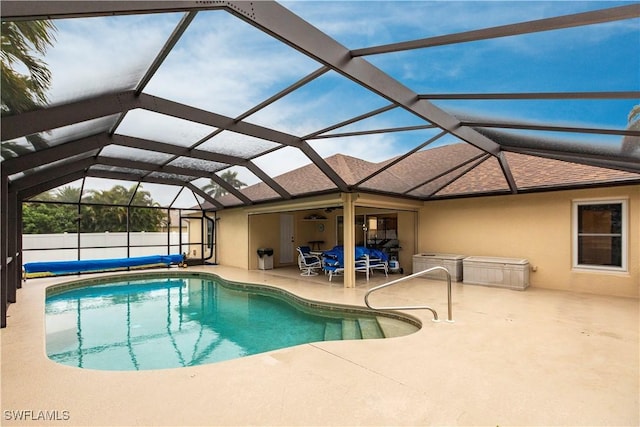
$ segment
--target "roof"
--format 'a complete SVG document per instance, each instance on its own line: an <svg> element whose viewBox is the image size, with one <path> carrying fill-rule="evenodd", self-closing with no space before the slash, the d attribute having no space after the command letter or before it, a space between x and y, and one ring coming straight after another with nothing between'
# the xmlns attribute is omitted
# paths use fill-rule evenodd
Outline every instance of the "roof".
<svg viewBox="0 0 640 427"><path fill-rule="evenodd" d="M44 191L73 184L87 188L121 181L148 191L164 206L221 209L330 192L364 191L423 200L607 184L640 182L640 129L627 121L628 112L640 102L639 3L556 2L543 6L534 1L515 8L507 2L476 2L462 9L456 2L286 2L260 1L185 2L19 1L5 0L1 12L3 22L52 18L58 28L55 44L42 59L51 66L53 82L45 105L2 117L2 172L10 190L24 201ZM248 186L240 191L222 179L224 172L233 172ZM231 194L215 198L204 190L213 181Z"/></svg>
<svg viewBox="0 0 640 427"><path fill-rule="evenodd" d="M396 166L385 170L362 184L360 188L366 191L385 193L420 199L427 198L444 198L493 194L509 194L509 187L497 161L491 158L484 157L464 167L449 171L463 158L473 158L478 155L478 150L465 144L454 144L423 152L415 153ZM634 173L514 153L505 153L515 180L522 192L545 191L560 189L578 188L640 182L640 176ZM335 191L335 187L313 163L275 177L275 181L296 196ZM337 154L324 159L350 186L355 186L361 180L393 162L397 157L378 163L373 163L342 154ZM245 188L240 191L251 199L264 200L278 197L266 184L260 183ZM219 200L226 205L240 204L238 199L228 194Z"/></svg>

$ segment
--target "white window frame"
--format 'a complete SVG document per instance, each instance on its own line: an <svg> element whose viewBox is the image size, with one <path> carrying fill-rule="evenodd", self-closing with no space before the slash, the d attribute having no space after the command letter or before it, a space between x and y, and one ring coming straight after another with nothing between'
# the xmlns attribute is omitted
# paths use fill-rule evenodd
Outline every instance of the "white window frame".
<svg viewBox="0 0 640 427"><path fill-rule="evenodd" d="M599 198L597 199L582 199L574 200L572 204L572 218L573 226L572 235L573 269L580 270L598 271L619 272L628 272L628 199L624 198ZM586 205L597 205L599 204L621 204L622 218L621 241L621 254L622 260L621 267L586 264L578 264L578 207Z"/></svg>

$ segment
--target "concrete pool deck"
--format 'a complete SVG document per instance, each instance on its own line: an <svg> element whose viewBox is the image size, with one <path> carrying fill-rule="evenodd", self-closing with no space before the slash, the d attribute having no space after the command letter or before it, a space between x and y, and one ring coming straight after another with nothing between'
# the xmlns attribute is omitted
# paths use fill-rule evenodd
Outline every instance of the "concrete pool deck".
<svg viewBox="0 0 640 427"><path fill-rule="evenodd" d="M80 369L58 364L45 357L44 296L46 286L78 278L74 277L29 279L18 292L18 303L9 307L8 327L1 330L1 387L2 425L99 425L108 426L269 425L576 425L636 426L640 424L640 389L639 300L530 288L523 292L454 283L453 287L453 315L456 323L434 323L428 310L408 312L422 321L422 330L404 337L381 340L339 341L313 343L204 366L164 370L116 372ZM366 289L385 281L379 273L368 283L360 276L355 289L344 289L340 278L330 284L324 276L304 278L294 269L249 271L221 266L192 267L184 271L208 271L230 280L279 286L307 299L361 306ZM445 281L414 279L375 294L370 301L383 305L430 305L446 320L447 307Z"/></svg>

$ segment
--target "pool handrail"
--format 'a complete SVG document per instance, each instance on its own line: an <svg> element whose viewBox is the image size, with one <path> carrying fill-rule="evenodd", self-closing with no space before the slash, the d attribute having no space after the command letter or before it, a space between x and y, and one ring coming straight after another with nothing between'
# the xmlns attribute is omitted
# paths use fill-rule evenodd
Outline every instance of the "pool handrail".
<svg viewBox="0 0 640 427"><path fill-rule="evenodd" d="M386 310L404 310L425 309L431 311L434 317L433 322L440 322L436 311L432 308L428 306L406 306L384 307L375 307L371 306L368 300L370 294L376 291L396 284L425 274L437 270L441 270L446 273L447 281L448 316L447 321L453 323L454 321L452 317L451 275L445 267L440 266L436 266L419 272L376 286L368 290L365 295L364 300L367 307L373 310L385 311Z"/></svg>

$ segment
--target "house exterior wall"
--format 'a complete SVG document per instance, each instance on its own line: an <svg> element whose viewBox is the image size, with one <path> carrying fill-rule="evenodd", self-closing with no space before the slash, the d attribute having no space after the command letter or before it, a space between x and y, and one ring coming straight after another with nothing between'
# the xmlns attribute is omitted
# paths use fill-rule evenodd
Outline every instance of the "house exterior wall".
<svg viewBox="0 0 640 427"><path fill-rule="evenodd" d="M217 213L218 219L216 226L216 259L219 264L251 269L258 269L258 259L255 251L261 247L270 247L274 249L274 267L279 267L280 239L280 213L291 213L294 217L294 239L293 246L308 245L311 240L322 240L321 249L329 249L336 245L337 237L336 232L337 216L344 214L342 209L336 209L329 212L324 211L326 206L335 206L342 201L334 195L301 200L295 203L264 205L258 208L254 207L221 210ZM400 263L406 271L410 270L412 256L417 249L417 211L422 203L412 201L403 203L402 199L375 196L364 199L368 204L383 206L387 211L394 208L406 210L398 211L398 235L402 248L398 255ZM380 213L380 209L372 207L362 206L357 208L357 215ZM327 219L322 221L304 219L312 214L322 215ZM298 261L294 253L293 265ZM415 211L407 211L408 207Z"/></svg>
<svg viewBox="0 0 640 427"><path fill-rule="evenodd" d="M406 273L411 272L412 254L423 252L451 253L472 256L490 256L527 259L531 263L530 286L535 287L638 298L640 294L640 185L500 196L424 202L417 215L398 199L398 236L401 242L400 262ZM587 271L572 269L572 204L573 200L618 198L628 200L628 272ZM260 247L273 247L275 252L274 266L279 267L279 212L253 212L250 208L220 210L217 228L217 259L220 264L249 269L258 269L256 250ZM302 211L291 210L296 204L291 202L285 209L294 215L294 247L306 244L308 240L325 240L324 248L331 247L335 238L335 217L339 210L326 215L323 232L318 231L319 222L304 221L304 216L318 207ZM393 209L393 202L389 201L383 204L384 209ZM358 207L358 214L363 214L372 208Z"/></svg>
<svg viewBox="0 0 640 427"><path fill-rule="evenodd" d="M412 258L418 247L417 231L417 216L416 212L400 211L398 214L398 237L401 247L398 253L398 260L402 269L406 273L411 273Z"/></svg>
<svg viewBox="0 0 640 427"><path fill-rule="evenodd" d="M280 257L280 213L269 213L271 214L252 215L248 216L248 223L250 232L249 236L249 269L258 269L258 262L257 249L266 247L274 249L273 262L274 268L280 265L279 261Z"/></svg>
<svg viewBox="0 0 640 427"><path fill-rule="evenodd" d="M216 259L218 264L236 267L240 268L249 269L249 260L256 257L248 257L249 249L249 226L248 215L245 209L240 208L236 209L227 209L220 211L217 215L219 219L216 225ZM257 259L253 261L256 263L255 268L257 268ZM253 253L255 256L255 249Z"/></svg>
<svg viewBox="0 0 640 427"><path fill-rule="evenodd" d="M491 256L525 258L529 260L531 268L530 280L532 287L566 290L638 298L640 294L640 185L561 191L542 193L435 201L426 202L420 212L418 239L418 252L452 253L470 256ZM628 199L628 272L613 272L576 270L572 268L572 201L579 199L605 199L609 198Z"/></svg>
<svg viewBox="0 0 640 427"><path fill-rule="evenodd" d="M309 246L309 241L321 241L325 243L319 244L320 249L325 250L331 249L336 243L336 212L342 211L325 212L322 210L312 210L310 211L301 211L295 213L295 246ZM326 219L321 220L314 219L310 220L304 218L314 214L321 215ZM314 250L318 247L314 245Z"/></svg>

